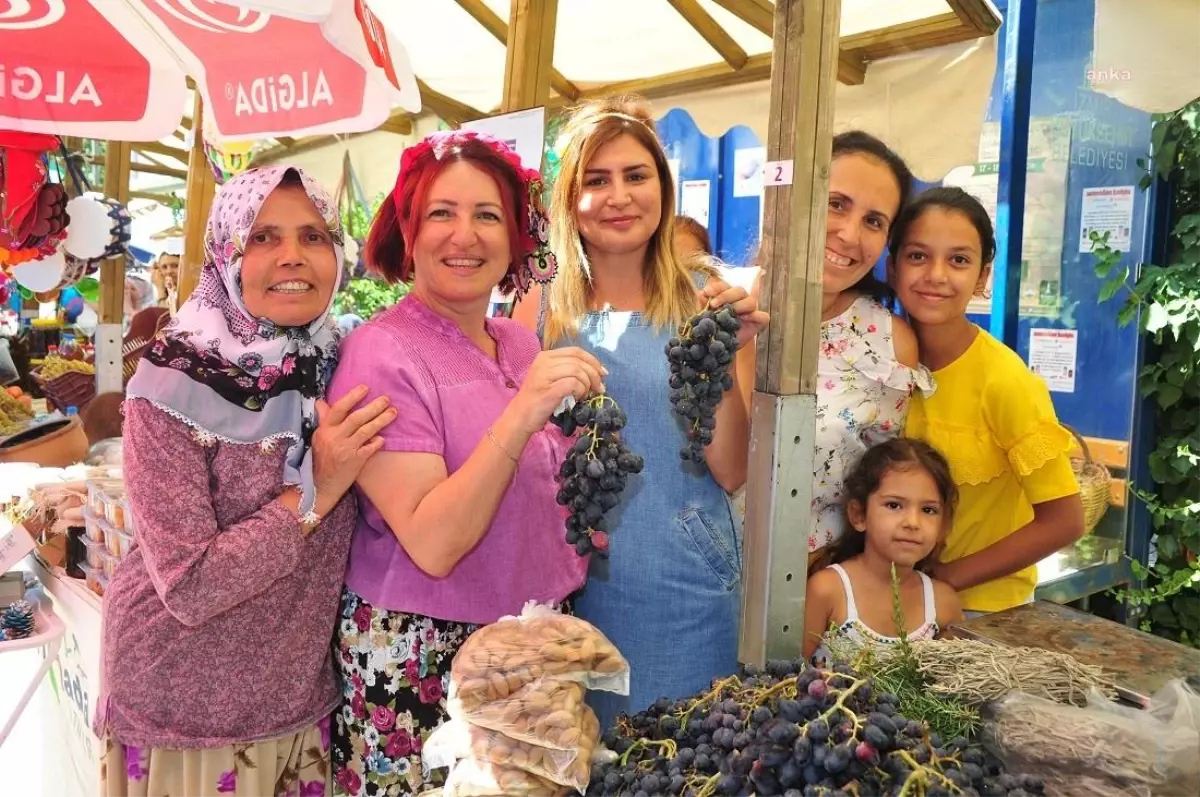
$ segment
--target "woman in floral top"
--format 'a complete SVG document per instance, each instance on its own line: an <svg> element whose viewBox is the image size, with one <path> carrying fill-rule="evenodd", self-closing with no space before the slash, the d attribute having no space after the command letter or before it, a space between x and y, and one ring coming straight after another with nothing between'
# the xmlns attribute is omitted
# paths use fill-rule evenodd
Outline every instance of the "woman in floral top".
<svg viewBox="0 0 1200 797"><path fill-rule="evenodd" d="M818 366L816 445L812 510L808 534L809 559L838 540L845 531L843 480L861 456L874 443L902 435L912 391L933 389L928 372L919 366L916 337L909 326L884 306L891 292L871 274L887 243L890 226L911 192L912 176L903 160L878 139L856 130L834 137L823 270L822 330Z"/></svg>

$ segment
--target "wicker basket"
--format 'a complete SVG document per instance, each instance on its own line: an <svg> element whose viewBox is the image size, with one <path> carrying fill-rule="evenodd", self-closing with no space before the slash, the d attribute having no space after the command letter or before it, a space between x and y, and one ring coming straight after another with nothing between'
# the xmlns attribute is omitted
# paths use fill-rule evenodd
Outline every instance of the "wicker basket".
<svg viewBox="0 0 1200 797"><path fill-rule="evenodd" d="M49 380L43 379L38 368L32 375L48 400L59 410L65 412L68 407L75 406L79 412L96 396L96 375L75 371L69 371Z"/></svg>
<svg viewBox="0 0 1200 797"><path fill-rule="evenodd" d="M1082 458L1074 456L1070 457L1072 468L1079 483L1081 499L1083 505L1085 534L1092 533L1106 513L1111 503L1111 475L1107 467L1093 459L1086 441L1076 430L1064 424L1062 425L1074 436L1083 454Z"/></svg>

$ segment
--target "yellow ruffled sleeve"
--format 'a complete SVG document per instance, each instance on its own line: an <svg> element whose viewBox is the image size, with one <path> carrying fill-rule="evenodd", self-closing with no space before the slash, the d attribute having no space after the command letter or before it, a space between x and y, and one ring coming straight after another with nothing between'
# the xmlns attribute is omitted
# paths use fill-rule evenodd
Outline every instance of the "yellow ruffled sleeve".
<svg viewBox="0 0 1200 797"><path fill-rule="evenodd" d="M1009 464L1031 504L1041 503L1079 493L1079 488L1068 455L1074 445L1074 438L1058 421L1048 390L1044 381L1026 370L992 380L983 394L984 415L994 438L1006 454Z"/></svg>

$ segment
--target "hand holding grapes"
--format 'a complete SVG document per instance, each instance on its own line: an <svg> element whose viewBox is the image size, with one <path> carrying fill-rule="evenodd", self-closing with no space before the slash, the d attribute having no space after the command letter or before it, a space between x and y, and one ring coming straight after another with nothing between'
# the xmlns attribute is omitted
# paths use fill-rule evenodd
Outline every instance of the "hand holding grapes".
<svg viewBox="0 0 1200 797"><path fill-rule="evenodd" d="M580 348L567 347L543 352L536 357L508 411L515 414L515 419L522 431L530 435L541 429L567 396L582 399L590 393L602 393L604 389L602 381L603 367L596 357Z"/></svg>
<svg viewBox="0 0 1200 797"><path fill-rule="evenodd" d="M728 305L740 322L741 326L737 331L737 339L739 348L751 341L769 323L770 317L768 313L759 309L758 300L743 288L730 286L719 278L711 278L699 294L706 307L715 310Z"/></svg>

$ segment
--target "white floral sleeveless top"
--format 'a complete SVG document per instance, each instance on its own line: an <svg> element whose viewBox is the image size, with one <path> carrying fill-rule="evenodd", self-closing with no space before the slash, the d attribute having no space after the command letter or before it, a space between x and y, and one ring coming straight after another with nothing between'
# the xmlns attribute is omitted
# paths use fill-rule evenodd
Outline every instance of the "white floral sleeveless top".
<svg viewBox="0 0 1200 797"><path fill-rule="evenodd" d="M822 323L818 370L816 436L813 497L808 547L810 553L837 542L847 527L843 505L843 481L860 457L872 445L903 434L910 399L915 388L932 395L934 385L930 373L922 365L912 369L897 362L893 344L891 312L870 296L861 296L836 318Z"/></svg>

